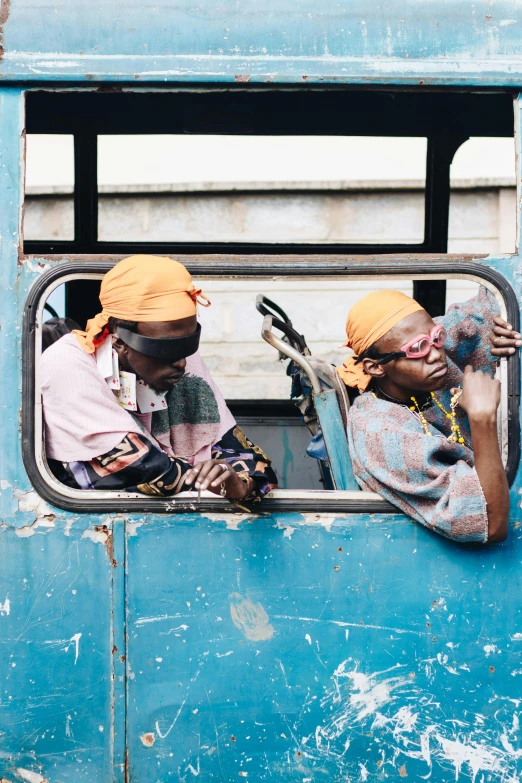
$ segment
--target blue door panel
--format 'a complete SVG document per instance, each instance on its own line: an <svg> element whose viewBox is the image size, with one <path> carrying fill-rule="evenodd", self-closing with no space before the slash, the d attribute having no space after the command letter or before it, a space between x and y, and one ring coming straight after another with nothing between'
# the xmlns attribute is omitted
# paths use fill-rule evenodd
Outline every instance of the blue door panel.
<svg viewBox="0 0 522 783"><path fill-rule="evenodd" d="M54 526L40 528L3 526L0 537L1 557L0 582L0 779L39 781L38 775L51 783L85 781L110 781L112 777L112 735L113 723L111 671L112 567L105 547L85 517L67 526L57 519Z"/></svg>
<svg viewBox="0 0 522 783"><path fill-rule="evenodd" d="M200 520L146 522L127 539L128 712L127 719L130 781L193 780L314 781L381 780L403 776L415 780L431 774L430 781L445 783L461 771L464 780L517 780L522 768L517 726L522 689L522 618L520 609L519 544L490 550L458 548L398 517L363 523L341 518L327 528L302 525L297 519L267 517L228 531L224 524ZM505 591L506 568L510 574L510 591Z"/></svg>

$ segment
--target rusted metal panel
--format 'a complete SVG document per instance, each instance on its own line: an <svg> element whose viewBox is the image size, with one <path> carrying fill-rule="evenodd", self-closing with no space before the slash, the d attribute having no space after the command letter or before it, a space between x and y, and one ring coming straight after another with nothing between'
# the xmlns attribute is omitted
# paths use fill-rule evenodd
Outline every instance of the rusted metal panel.
<svg viewBox="0 0 522 783"><path fill-rule="evenodd" d="M3 60L0 67L2 79L78 81L88 84L94 81L199 81L237 84L279 82L310 84L318 82L370 84L520 86L522 82L521 6L517 0L457 0L451 4L437 0L404 2L389 0L377 4L359 0L349 2L301 0L247 0L239 4L233 0L225 0L218 5L211 0L196 5L188 1L158 4L152 0L114 0L94 6L86 0L59 0L50 6L43 0L11 0L11 4L3 0Z"/></svg>

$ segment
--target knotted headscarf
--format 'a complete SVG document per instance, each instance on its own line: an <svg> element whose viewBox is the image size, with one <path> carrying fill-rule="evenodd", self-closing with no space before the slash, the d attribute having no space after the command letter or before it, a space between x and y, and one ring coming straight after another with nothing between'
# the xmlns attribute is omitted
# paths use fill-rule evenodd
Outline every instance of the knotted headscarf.
<svg viewBox="0 0 522 783"><path fill-rule="evenodd" d="M83 349L89 354L94 352L96 348L105 338L108 332L109 317L138 322L174 321L195 315L198 303L209 307L210 302L200 289L194 287L190 274L182 264L170 258L146 255L135 255L118 262L105 276L101 284L100 295L102 311L88 321L86 331L74 330L75 335Z"/></svg>
<svg viewBox="0 0 522 783"><path fill-rule="evenodd" d="M358 388L362 393L366 390L372 379L370 375L366 374L362 363L356 363L355 359L373 344L387 333L400 321L415 312L424 309L415 300L398 291L385 290L371 293L355 304L350 310L347 318L346 327L347 340L345 345L353 349L354 355L346 360L341 367L336 368L339 375L346 385Z"/></svg>

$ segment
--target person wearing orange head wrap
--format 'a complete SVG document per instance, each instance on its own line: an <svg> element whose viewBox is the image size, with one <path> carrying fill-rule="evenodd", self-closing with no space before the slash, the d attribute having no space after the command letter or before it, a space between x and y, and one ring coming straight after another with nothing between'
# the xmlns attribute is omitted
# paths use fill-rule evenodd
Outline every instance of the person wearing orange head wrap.
<svg viewBox="0 0 522 783"><path fill-rule="evenodd" d="M197 303L207 307L211 304L201 290L193 285L191 276L183 265L169 258L144 255L135 255L116 264L104 277L100 289L100 300L103 310L89 321L85 333L75 329L74 333L83 349L92 354L108 333L109 318L146 323L175 321L196 316Z"/></svg>
<svg viewBox="0 0 522 783"><path fill-rule="evenodd" d="M497 436L496 414L500 399L500 383L494 379L496 356L509 355L520 345L520 336L501 318L495 296L482 287L478 295L468 302L452 306L444 317L434 319L413 299L397 291L378 291L361 300L350 310L346 324L347 344L355 353L336 370L346 384L360 392L349 411L347 433L354 474L362 489L376 492L415 520L443 535L457 541L494 542L506 539L509 510L509 492Z"/></svg>
<svg viewBox="0 0 522 783"><path fill-rule="evenodd" d="M364 298L351 308L346 323L347 340L345 345L354 351L354 357L350 357L338 370L340 376L348 386L355 387L361 391L365 391L372 379L366 372L362 363L357 363L356 358L362 354L404 318L415 312L424 309L415 300L398 291L387 290L374 292Z"/></svg>
<svg viewBox="0 0 522 783"><path fill-rule="evenodd" d="M136 255L118 262L104 277L100 289L101 311L87 322L86 331L73 330L45 350L39 367L46 432L46 446L50 465L57 479L81 489L126 490L152 495L173 495L185 489L207 490L235 500L258 500L277 483L269 458L241 432L198 352L201 328L197 320L197 305L211 305L183 265L167 257Z"/></svg>

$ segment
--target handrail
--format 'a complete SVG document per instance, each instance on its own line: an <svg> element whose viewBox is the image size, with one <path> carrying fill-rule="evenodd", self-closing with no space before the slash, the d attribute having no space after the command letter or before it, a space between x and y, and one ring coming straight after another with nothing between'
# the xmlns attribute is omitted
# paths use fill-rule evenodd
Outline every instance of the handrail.
<svg viewBox="0 0 522 783"><path fill-rule="evenodd" d="M264 340L275 348L281 353L292 360L301 367L309 378L313 393L321 393L321 385L317 374L305 357L294 348L275 335L272 331L273 319L273 315L265 315L262 327L261 335Z"/></svg>

